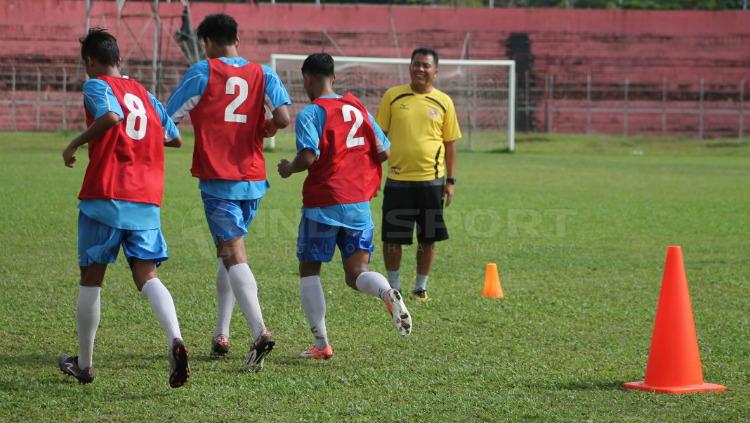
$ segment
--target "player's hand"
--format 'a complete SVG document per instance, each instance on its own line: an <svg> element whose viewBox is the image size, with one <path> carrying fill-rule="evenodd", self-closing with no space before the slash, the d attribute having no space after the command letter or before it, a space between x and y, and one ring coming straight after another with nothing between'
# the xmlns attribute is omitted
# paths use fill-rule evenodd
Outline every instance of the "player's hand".
<svg viewBox="0 0 750 423"><path fill-rule="evenodd" d="M63 152L62 154L65 166L71 168L72 168L76 160L75 154L77 150L77 147L69 145Z"/></svg>
<svg viewBox="0 0 750 423"><path fill-rule="evenodd" d="M268 138L274 136L278 129L278 128L272 119L266 119L264 125L264 137Z"/></svg>
<svg viewBox="0 0 750 423"><path fill-rule="evenodd" d="M452 203L453 199L455 186L452 184L445 184L444 187L444 192L445 204L444 202L445 207L447 207Z"/></svg>
<svg viewBox="0 0 750 423"><path fill-rule="evenodd" d="M278 171L279 175L283 178L288 178L292 173L292 163L285 159L282 159L278 164Z"/></svg>

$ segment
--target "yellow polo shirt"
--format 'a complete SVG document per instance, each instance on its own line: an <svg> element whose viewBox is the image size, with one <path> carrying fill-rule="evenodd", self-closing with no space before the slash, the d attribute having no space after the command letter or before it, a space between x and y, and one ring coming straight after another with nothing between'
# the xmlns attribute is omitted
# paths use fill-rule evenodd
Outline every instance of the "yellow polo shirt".
<svg viewBox="0 0 750 423"><path fill-rule="evenodd" d="M447 94L435 88L429 93L423 94L413 92L409 84L387 89L381 101L376 120L391 142L391 155L389 161L389 179L404 181L430 181L444 176L444 159L445 151L444 142L459 140L461 134L453 102Z"/></svg>

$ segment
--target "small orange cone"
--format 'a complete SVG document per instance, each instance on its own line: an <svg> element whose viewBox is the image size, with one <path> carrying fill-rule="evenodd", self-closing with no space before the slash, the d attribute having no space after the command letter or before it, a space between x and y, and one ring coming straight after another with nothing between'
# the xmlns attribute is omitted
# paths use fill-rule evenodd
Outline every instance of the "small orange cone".
<svg viewBox="0 0 750 423"><path fill-rule="evenodd" d="M683 264L682 252L680 246L670 246L667 250L667 255L649 355L644 381L625 383L625 388L673 394L726 390L724 386L704 382L701 362L687 282Z"/></svg>
<svg viewBox="0 0 750 423"><path fill-rule="evenodd" d="M486 266L485 280L484 284L484 288L481 295L485 297L494 298L503 298L504 296L501 286L500 282L500 278L497 266L495 263L488 263Z"/></svg>

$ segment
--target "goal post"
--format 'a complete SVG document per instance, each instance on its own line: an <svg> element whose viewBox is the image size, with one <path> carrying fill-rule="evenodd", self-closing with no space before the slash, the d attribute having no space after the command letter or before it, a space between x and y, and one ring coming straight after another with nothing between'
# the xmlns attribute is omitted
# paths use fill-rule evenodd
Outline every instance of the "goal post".
<svg viewBox="0 0 750 423"><path fill-rule="evenodd" d="M475 151L494 151L505 150L513 152L515 148L515 60L468 60L440 59L439 72L434 85L449 95L454 103L462 133L460 148ZM358 97L372 114L376 115L382 94L390 87L409 83L409 69L410 59L343 56L334 56L336 79L335 88L340 94L351 92ZM292 100L292 117L309 102L303 88L301 66L307 55L281 54L272 54L270 65L277 73L286 86ZM269 139L269 146L273 148L275 140Z"/></svg>

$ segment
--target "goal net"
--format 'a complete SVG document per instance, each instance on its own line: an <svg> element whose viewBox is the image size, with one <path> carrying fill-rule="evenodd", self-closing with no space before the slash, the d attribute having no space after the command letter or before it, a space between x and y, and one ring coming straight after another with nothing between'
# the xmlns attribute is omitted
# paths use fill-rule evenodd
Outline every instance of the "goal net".
<svg viewBox="0 0 750 423"><path fill-rule="evenodd" d="M514 117L515 87L515 62L511 60L440 60L438 76L434 86L450 95L454 103L463 137L458 145L459 149L477 151L514 150ZM335 89L339 95L349 91L358 97L372 114L376 116L381 97L389 87L409 83L409 59L362 57L334 57L336 78ZM271 65L276 71L288 90L293 103L291 109L293 120L298 111L310 102L303 89L301 67L306 55L272 54Z"/></svg>

